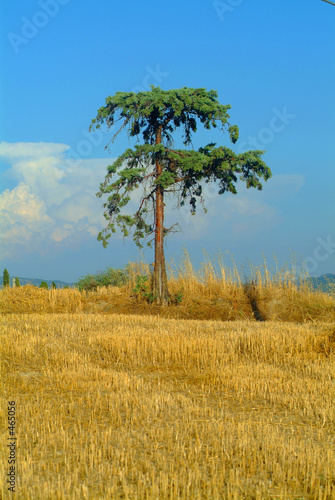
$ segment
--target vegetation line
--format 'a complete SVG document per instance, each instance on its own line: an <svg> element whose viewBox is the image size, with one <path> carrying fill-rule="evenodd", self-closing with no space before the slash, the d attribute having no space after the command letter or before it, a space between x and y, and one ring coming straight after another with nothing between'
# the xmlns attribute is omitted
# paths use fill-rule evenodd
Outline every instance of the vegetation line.
<svg viewBox="0 0 335 500"><path fill-rule="evenodd" d="M202 264L199 271L195 271L187 252L181 262L168 264L169 306L159 306L155 303L152 288L152 266L143 262L131 263L123 270L109 269L94 276L89 275L81 279L77 284L78 288L51 289L28 286L13 287L5 286L0 292L0 314L23 313L91 313L157 316L174 319L231 321L240 320L259 321L310 322L335 322L335 300L334 291L329 288L329 293L313 290L310 282L296 280L295 275L284 269L273 274L265 265L248 270L249 281L243 280L235 267L229 269L220 261L211 260Z"/></svg>

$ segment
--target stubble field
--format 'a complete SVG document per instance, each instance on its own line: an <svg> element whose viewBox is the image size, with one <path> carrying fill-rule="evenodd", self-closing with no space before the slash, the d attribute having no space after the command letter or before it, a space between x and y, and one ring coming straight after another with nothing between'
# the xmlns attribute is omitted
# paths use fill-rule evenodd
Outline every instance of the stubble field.
<svg viewBox="0 0 335 500"><path fill-rule="evenodd" d="M261 499L265 498L298 499L334 499L335 495L335 332L333 322L311 321L307 323L245 320L223 321L172 319L155 316L77 312L57 313L10 314L0 315L2 372L0 498L9 498L6 482L8 452L6 422L8 401L15 401L17 409L17 480L15 497L20 500L89 499Z"/></svg>

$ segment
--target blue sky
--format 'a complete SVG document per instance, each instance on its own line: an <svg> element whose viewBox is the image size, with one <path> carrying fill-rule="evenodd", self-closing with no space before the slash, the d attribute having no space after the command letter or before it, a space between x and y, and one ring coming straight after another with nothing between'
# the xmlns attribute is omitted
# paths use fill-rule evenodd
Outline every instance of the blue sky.
<svg viewBox="0 0 335 500"><path fill-rule="evenodd" d="M232 254L238 265L244 265L247 259L258 266L264 254L271 268L275 254L280 265L287 263L294 252L314 277L335 270L334 186L335 78L335 7L320 0L272 1L249 0L141 2L91 2L84 0L19 1L0 4L1 36L0 201L0 262L12 275L76 281L80 276L110 267L120 267L141 257L131 238L125 240L117 233L105 250L95 237L104 224L102 200L95 197L108 165L132 143L124 132L107 152L104 148L111 138L105 129L97 135L88 134L89 125L106 98L118 91L144 91L153 83L165 90L183 87L217 89L220 103L231 104L230 122L239 126L240 138L235 146L230 145L227 134L199 130L193 140L195 149L213 141L239 151L250 149L266 149L264 157L273 174L261 193L238 186L238 195L218 196L214 185L205 190L208 211L205 215L200 208L196 216L167 207L167 222L178 222L184 231L168 237L165 257L177 260L186 246L195 265L202 261L204 249L212 256L219 252ZM143 253L148 262L153 261L153 249Z"/></svg>

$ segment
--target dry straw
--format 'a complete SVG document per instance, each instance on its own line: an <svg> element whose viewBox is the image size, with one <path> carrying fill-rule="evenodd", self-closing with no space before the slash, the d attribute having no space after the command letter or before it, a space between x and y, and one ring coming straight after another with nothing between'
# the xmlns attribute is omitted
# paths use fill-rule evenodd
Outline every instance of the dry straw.
<svg viewBox="0 0 335 500"><path fill-rule="evenodd" d="M151 267L145 262L130 263L128 267L130 278L128 284L121 288L115 287L103 287L91 292L80 292L76 289L47 290L29 286L17 288L6 288L0 291L0 313L109 313L157 315L168 318L216 320L230 321L235 320L250 320L254 319L299 322L335 321L335 295L311 290L307 284L299 286L294 273L294 269L286 269L270 271L266 263L258 267L250 267L246 275L241 277L235 264L230 267L225 266L221 255L215 260L207 258L198 272L194 268L186 251L183 258L177 266L173 261L168 265L169 287L173 303L168 307L158 307L147 302L142 295L134 293L138 276L147 276L150 282Z"/></svg>
<svg viewBox="0 0 335 500"><path fill-rule="evenodd" d="M106 314L80 314L6 314L0 316L0 332L2 384L1 422L4 426L7 400L15 400L17 407L17 440L19 476L16 495L20 500L83 499L201 499L278 498L335 499L335 412L334 408L335 338L334 326L323 322L300 324L279 322L174 320L149 316ZM7 468L6 428L2 427L0 445L0 498L7 498L5 475ZM65 296L75 298L66 289Z"/></svg>

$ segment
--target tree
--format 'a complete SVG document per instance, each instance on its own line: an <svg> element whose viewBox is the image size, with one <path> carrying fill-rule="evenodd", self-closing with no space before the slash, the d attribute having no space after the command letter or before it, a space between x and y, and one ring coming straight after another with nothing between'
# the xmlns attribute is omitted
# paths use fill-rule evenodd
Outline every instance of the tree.
<svg viewBox="0 0 335 500"><path fill-rule="evenodd" d="M41 281L40 288L43 288L48 289L48 285L46 281Z"/></svg>
<svg viewBox="0 0 335 500"><path fill-rule="evenodd" d="M15 280L15 287L20 287L20 282L18 277L16 277Z"/></svg>
<svg viewBox="0 0 335 500"><path fill-rule="evenodd" d="M138 246L142 247L140 240L154 233L155 251L155 260L152 283L152 291L157 303L163 305L167 304L169 299L164 252L164 238L175 227L164 228L164 197L165 193L177 195L177 206L183 206L188 200L192 215L196 212L197 201L201 202L205 210L201 183L217 182L219 195L226 192L237 193L235 185L239 177L248 186L262 190L261 177L267 180L272 173L261 158L264 151L257 150L236 154L231 149L211 143L197 150L173 149L172 133L178 128L182 129L184 146L191 144L191 132L196 132L199 121L207 129L219 127L223 133L227 129L232 143L236 143L239 134L238 127L228 123L230 105L219 104L216 91L203 89L184 88L176 90L163 91L158 87L152 86L150 91L136 93L130 92L118 92L112 97L107 97L105 105L98 110L97 116L92 122L90 130L99 129L103 123L108 129L121 120L121 125L112 138L111 143L123 128L127 127L129 136L138 138L141 133L144 143L128 149L108 168L105 180L100 186L99 197L108 194L107 202L103 204L105 217L108 222L104 230L99 233L98 238L106 248L111 234L116 232L115 224L120 227L124 236L129 236L129 229L133 231L133 239ZM130 193L140 185L144 188L138 209L133 215L121 214L121 210L126 206L130 199ZM146 220L151 213L151 221ZM118 171L118 178L113 177Z"/></svg>
<svg viewBox="0 0 335 500"><path fill-rule="evenodd" d="M56 289L57 287L54 281L52 281L51 287L52 289Z"/></svg>
<svg viewBox="0 0 335 500"><path fill-rule="evenodd" d="M10 276L8 270L5 268L3 272L3 287L9 287L10 285Z"/></svg>

